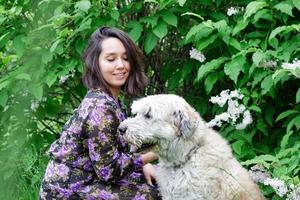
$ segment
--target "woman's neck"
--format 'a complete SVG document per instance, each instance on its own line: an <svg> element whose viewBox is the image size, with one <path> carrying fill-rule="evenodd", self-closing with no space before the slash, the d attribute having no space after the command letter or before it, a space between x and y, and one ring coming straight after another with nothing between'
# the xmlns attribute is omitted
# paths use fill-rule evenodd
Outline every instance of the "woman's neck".
<svg viewBox="0 0 300 200"><path fill-rule="evenodd" d="M119 95L120 89L114 88L110 88L110 91L113 98L117 101L118 101L118 97Z"/></svg>

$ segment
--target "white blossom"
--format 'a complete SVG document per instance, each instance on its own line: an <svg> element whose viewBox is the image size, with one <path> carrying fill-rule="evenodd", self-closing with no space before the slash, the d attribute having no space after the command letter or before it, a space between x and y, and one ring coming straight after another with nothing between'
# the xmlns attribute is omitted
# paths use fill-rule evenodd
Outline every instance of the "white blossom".
<svg viewBox="0 0 300 200"><path fill-rule="evenodd" d="M63 84L69 77L69 75L64 75L66 76L61 76L59 82L59 84Z"/></svg>
<svg viewBox="0 0 300 200"><path fill-rule="evenodd" d="M289 72L298 78L300 78L300 60L296 59L294 59L292 63L283 63L282 66L283 69L289 70Z"/></svg>
<svg viewBox="0 0 300 200"><path fill-rule="evenodd" d="M237 7L229 7L227 10L227 15L230 16L238 14L240 11L241 10Z"/></svg>
<svg viewBox="0 0 300 200"><path fill-rule="evenodd" d="M248 110L243 113L243 118L242 123L240 123L236 125L236 129L240 130L245 129L247 125L251 124L253 122L252 117L249 111Z"/></svg>
<svg viewBox="0 0 300 200"><path fill-rule="evenodd" d="M280 180L277 178L266 178L263 182L264 185L268 185L272 187L279 196L282 197L288 192L288 189L284 181Z"/></svg>
<svg viewBox="0 0 300 200"><path fill-rule="evenodd" d="M39 102L35 100L32 100L31 103L31 107L30 105L31 110L35 112L39 106Z"/></svg>
<svg viewBox="0 0 300 200"><path fill-rule="evenodd" d="M257 165L252 166L249 171L249 174L252 180L257 183L263 183L266 179L271 177L270 173L266 171L266 169L261 165L255 164Z"/></svg>
<svg viewBox="0 0 300 200"><path fill-rule="evenodd" d="M299 184L296 186L292 185L290 186L291 190L287 196L286 200L299 200L300 198L300 184Z"/></svg>
<svg viewBox="0 0 300 200"><path fill-rule="evenodd" d="M265 168L261 165L254 165L249 171L249 172L251 179L257 183L261 183L267 186L271 186L277 194L281 197L287 196L286 197L287 200L299 200L300 198L300 183L296 186L292 184L288 185L282 180L281 180L277 178L272 178L269 172L267 172Z"/></svg>
<svg viewBox="0 0 300 200"><path fill-rule="evenodd" d="M25 97L26 96L28 96L28 90L25 90L21 92L21 95Z"/></svg>
<svg viewBox="0 0 300 200"><path fill-rule="evenodd" d="M284 69L292 70L296 69L300 69L300 60L296 59L291 63L283 63L282 66Z"/></svg>
<svg viewBox="0 0 300 200"><path fill-rule="evenodd" d="M232 91L230 93L230 97L232 98L236 98L241 99L245 96L242 94L238 92L240 91L237 90Z"/></svg>
<svg viewBox="0 0 300 200"><path fill-rule="evenodd" d="M198 60L199 62L203 62L207 59L206 58L203 53L196 50L198 49L193 48L189 51L190 55L190 58Z"/></svg>
<svg viewBox="0 0 300 200"><path fill-rule="evenodd" d="M214 104L218 104L221 108L222 107L227 103L228 99L230 99L229 90L223 90L220 94L220 96L215 96L211 97L209 101L210 101Z"/></svg>
<svg viewBox="0 0 300 200"><path fill-rule="evenodd" d="M277 66L277 62L273 60L268 60L270 61L265 61L261 63L261 67L266 68L275 68Z"/></svg>
<svg viewBox="0 0 300 200"><path fill-rule="evenodd" d="M70 77L74 77L75 73L75 71L76 70L72 69L69 74L61 76L59 82L60 85L66 82L66 80L70 78Z"/></svg>
<svg viewBox="0 0 300 200"><path fill-rule="evenodd" d="M237 101L240 100L245 96L242 94L237 90L231 91L227 90L223 90L220 94L219 96L215 96L210 98L210 100L213 104L217 104L221 107L223 107L227 102L228 106L227 111L218 115L214 116L216 117L206 124L208 127L219 126L219 128L222 124L222 121L226 122L230 122L231 124L235 125L238 120L242 117L243 117L241 120L242 122L236 125L236 129L242 129L246 128L246 126L252 123L252 118L250 112L246 110L246 107L242 104L241 104Z"/></svg>

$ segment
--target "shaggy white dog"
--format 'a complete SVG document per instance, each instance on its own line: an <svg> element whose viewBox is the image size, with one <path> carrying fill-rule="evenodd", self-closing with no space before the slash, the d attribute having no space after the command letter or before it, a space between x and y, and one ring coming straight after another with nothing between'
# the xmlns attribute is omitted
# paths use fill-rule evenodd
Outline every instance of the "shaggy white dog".
<svg viewBox="0 0 300 200"><path fill-rule="evenodd" d="M181 97L174 95L152 95L134 102L131 108L132 112L135 116L127 119L120 124L119 129L125 136L127 141L140 147L144 143L155 143L159 161L157 168L157 182L164 200L257 200L264 199L255 183L252 182L247 171L243 168L233 156L230 147L224 139L212 129L207 128L198 113Z"/></svg>

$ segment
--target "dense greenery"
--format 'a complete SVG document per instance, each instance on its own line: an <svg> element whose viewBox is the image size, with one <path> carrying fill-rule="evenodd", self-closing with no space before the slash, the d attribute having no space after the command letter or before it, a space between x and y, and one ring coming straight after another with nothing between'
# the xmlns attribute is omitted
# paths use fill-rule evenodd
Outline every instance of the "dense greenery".
<svg viewBox="0 0 300 200"><path fill-rule="evenodd" d="M300 72L292 69L282 69L282 63L291 63L295 59L300 59L300 0L261 0L257 1L245 0L148 0L142 1L120 0L83 0L79 1L65 0L22 0L8 1L0 0L0 126L0 166L0 177L1 199L37 199L40 180L47 162L46 150L59 134L61 127L85 94L86 90L81 83L81 76L83 69L81 55L91 33L98 27L104 25L114 26L125 30L144 51L147 58L147 72L150 78L150 84L145 94L174 93L181 95L197 109L205 120L209 121L225 109L211 103L209 99L226 89L232 90L239 89L244 96L242 102L251 112L254 121L245 130L237 130L228 123L217 129L230 143L237 158L248 168L255 164L260 163L271 173L272 177L282 179L288 184L299 185L300 155ZM281 199L271 187L260 185L264 194L271 199ZM194 47L206 57L203 62L190 58L189 52ZM231 15L227 10L233 5L239 11Z"/></svg>

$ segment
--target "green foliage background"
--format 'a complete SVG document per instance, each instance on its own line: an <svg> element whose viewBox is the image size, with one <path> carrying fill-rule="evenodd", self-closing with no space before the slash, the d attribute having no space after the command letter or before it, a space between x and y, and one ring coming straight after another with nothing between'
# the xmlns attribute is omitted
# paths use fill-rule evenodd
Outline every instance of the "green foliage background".
<svg viewBox="0 0 300 200"><path fill-rule="evenodd" d="M48 159L45 153L49 146L59 135L60 129L87 91L80 82L83 69L81 56L90 35L97 28L103 25L114 26L125 30L144 51L147 58L147 70L150 80L150 84L145 94L174 93L181 95L197 109L205 120L209 121L223 110L209 102L209 98L218 94L225 89L239 89L245 95L243 102L251 112L254 122L244 130L237 130L229 125L222 126L219 131L230 143L237 158L247 167L257 163L263 164L273 176L283 180L290 184L299 184L300 156L299 152L300 148L300 80L289 71L281 68L281 63L290 62L296 58L300 59L300 0L261 0L257 1L245 0L150 0L141 1L121 0L116 1L106 0L83 0L79 1L65 0L24 0L8 1L0 0L0 141L0 177L1 199L37 199L39 184ZM193 47L202 52L206 57L204 64L190 58L189 50ZM265 196L271 199L282 199L270 187L260 186ZM232 6L243 8L237 15L230 16L226 15L227 9ZM69 76L66 82L60 83L60 76ZM272 66L267 66L268 61L276 61Z"/></svg>

